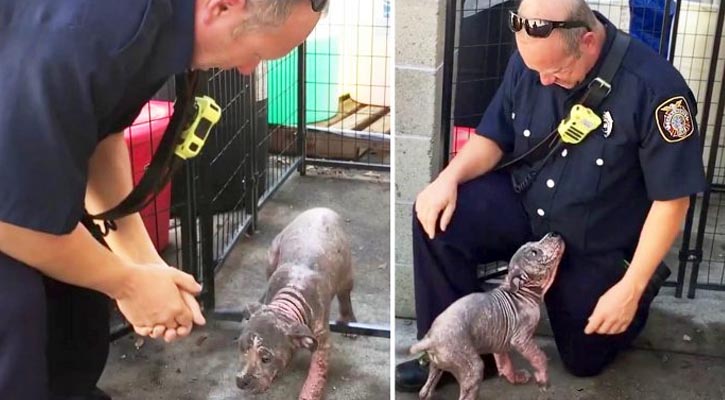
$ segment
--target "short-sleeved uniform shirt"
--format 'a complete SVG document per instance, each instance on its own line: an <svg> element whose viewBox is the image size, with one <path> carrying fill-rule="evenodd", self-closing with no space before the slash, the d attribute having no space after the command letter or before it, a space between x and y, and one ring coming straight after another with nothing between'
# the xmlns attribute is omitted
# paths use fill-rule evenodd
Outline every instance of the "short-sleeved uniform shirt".
<svg viewBox="0 0 725 400"><path fill-rule="evenodd" d="M693 95L681 75L663 58L636 39L632 39L621 65L612 81L612 91L597 111L604 123L579 144L563 146L542 169L529 189L522 194L522 201L531 221L534 234L540 236L550 231L560 232L567 242L567 251L594 254L617 250L631 255L636 247L643 224L653 201L676 199L703 191L706 187L701 148L702 141L695 121L696 105ZM584 93L590 80L596 76L616 34L616 28L601 15L596 15L606 26L606 39L600 59L581 84L569 91L556 85L542 86L537 72L527 68L518 52L512 55L501 86L477 128L477 133L495 141L505 153L516 156L524 153L554 130ZM511 174L520 179L528 173L528 166L515 166Z"/></svg>
<svg viewBox="0 0 725 400"><path fill-rule="evenodd" d="M5 0L0 3L0 155L0 220L19 226L53 234L64 234L74 229L82 216L89 159L99 141L131 124L143 106L171 75L186 71L191 63L194 29L194 0L134 0L112 1L82 0Z"/></svg>

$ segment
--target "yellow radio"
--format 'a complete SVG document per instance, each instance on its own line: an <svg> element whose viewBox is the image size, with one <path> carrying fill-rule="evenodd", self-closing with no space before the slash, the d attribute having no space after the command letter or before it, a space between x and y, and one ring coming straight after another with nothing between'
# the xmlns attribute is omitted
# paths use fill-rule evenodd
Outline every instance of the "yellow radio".
<svg viewBox="0 0 725 400"><path fill-rule="evenodd" d="M196 97L194 107L195 115L182 131L180 139L175 150L175 154L179 157L185 160L197 156L203 147L211 129L219 120L221 115L221 109L211 97L204 96L202 97Z"/></svg>
<svg viewBox="0 0 725 400"><path fill-rule="evenodd" d="M557 129L562 141L568 144L579 144L587 135L600 126L602 122L601 118L590 109L577 103L572 109L568 117L561 121Z"/></svg>

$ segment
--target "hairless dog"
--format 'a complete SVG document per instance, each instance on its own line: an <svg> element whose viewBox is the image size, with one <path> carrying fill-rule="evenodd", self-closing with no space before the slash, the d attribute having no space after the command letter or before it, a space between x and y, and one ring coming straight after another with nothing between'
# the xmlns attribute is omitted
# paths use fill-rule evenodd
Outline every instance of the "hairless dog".
<svg viewBox="0 0 725 400"><path fill-rule="evenodd" d="M525 370L514 370L508 354L513 348L530 362L535 371L534 378L543 390L548 386L547 359L532 337L540 318L540 308L544 295L554 280L565 246L561 237L553 233L549 233L539 241L525 244L514 254L509 265L509 271L503 284L489 292L470 294L456 301L437 317L423 339L410 348L411 354L427 351L430 361L428 380L419 393L419 398L423 400L430 399L443 371L451 372L460 384L459 400L475 400L482 377L484 366L480 354L493 353L500 374L512 383L527 383L531 375Z"/></svg>
<svg viewBox="0 0 725 400"><path fill-rule="evenodd" d="M338 323L355 322L350 296L353 285L350 245L339 215L330 209L316 208L302 213L285 228L274 240L269 251L268 286L260 302L248 305L246 310L249 320L243 328L239 340L242 364L235 380L239 388L257 393L266 391L279 373L286 368L297 349L304 348L312 351L311 366L298 400L318 400L322 398L327 377L330 346L329 318L331 301L336 295L339 301L340 317Z"/></svg>

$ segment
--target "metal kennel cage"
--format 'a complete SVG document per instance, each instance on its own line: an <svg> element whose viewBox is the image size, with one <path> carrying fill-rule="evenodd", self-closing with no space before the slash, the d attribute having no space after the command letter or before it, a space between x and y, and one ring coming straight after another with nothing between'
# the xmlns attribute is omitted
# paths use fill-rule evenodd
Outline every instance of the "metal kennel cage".
<svg viewBox="0 0 725 400"><path fill-rule="evenodd" d="M307 122L309 79L304 79L309 62L305 43L283 59L262 64L252 77L241 76L235 71L214 70L204 75L202 91L216 100L222 111L222 117L210 134L201 154L185 163L182 169L152 203L141 212L145 225L157 248L167 262L195 276L204 285L200 300L208 314L221 319L234 320L241 319L240 310L219 310L215 308L214 275L243 234L253 234L259 210L293 173L305 174L306 164L373 169L388 169L390 164L387 157L374 158L390 148L372 142L369 134L365 140L350 137L355 146L366 148L354 159L347 159L333 152L321 158L317 146L334 147L336 142L328 135L338 135L332 128L310 142L309 137L319 132ZM146 106L133 125L125 133L131 156L134 177L139 180L150 161L173 111L175 85L172 79ZM383 337L390 337L389 327L358 323L336 327L333 322L332 331ZM117 338L130 330L117 313L112 333ZM340 135L343 145L349 137Z"/></svg>
<svg viewBox="0 0 725 400"><path fill-rule="evenodd" d="M703 155L709 187L703 195L693 196L677 251L669 255L666 262L675 272L666 285L675 287L675 295L680 298L687 284L689 298L695 297L696 289L725 290L725 224L720 214L725 204L725 168L722 155L725 144L721 136L725 98L722 86L725 57L722 47L723 23L723 8L721 2L713 0L599 0L588 2L592 9L600 12L620 28L648 45L665 57L683 74L698 102L698 122L704 145ZM474 130L502 79L508 59L515 48L514 36L507 27L507 12L518 8L518 0L448 0L445 30L441 136L444 147L441 155L445 162L455 155ZM503 264L486 265L482 271L482 280L500 276L506 272Z"/></svg>

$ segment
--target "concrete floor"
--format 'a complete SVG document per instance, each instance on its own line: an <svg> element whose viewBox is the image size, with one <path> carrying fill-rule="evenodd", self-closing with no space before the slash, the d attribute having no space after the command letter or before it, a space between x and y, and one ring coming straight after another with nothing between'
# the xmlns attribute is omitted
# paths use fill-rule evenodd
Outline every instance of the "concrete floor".
<svg viewBox="0 0 725 400"><path fill-rule="evenodd" d="M267 248L276 234L299 213L310 207L325 206L334 209L345 218L353 247L353 257L356 279L352 297L353 307L360 322L388 325L390 316L390 240L389 175L385 173L368 173L311 167L306 177L295 175L260 210L258 232L237 244L216 277L217 293L217 307L240 309L245 303L259 299L265 285L264 272ZM233 322L210 322L206 327L195 330L189 338L170 345L147 340L141 343L135 335L129 335L113 343L107 367L99 385L117 400L172 400L230 399L289 400L296 399L307 372L309 354L298 353L292 364L267 393L255 396L238 390L234 383L238 360L234 339L238 336L240 325ZM388 399L390 390L389 376L391 341L387 339L364 337L352 339L333 333L333 349L327 389L327 400ZM332 314L333 319L337 314L335 303Z"/></svg>
<svg viewBox="0 0 725 400"><path fill-rule="evenodd" d="M542 319L536 339L549 358L551 389L542 394L534 383L515 387L501 378L485 381L479 390L479 398L515 399L520 400L539 399L572 400L661 400L678 399L725 400L725 328L725 293L699 291L697 299L678 299L673 296L674 288L664 288L654 302L650 318L644 331L634 344L633 349L622 354L615 361L602 375L592 378L577 378L570 375L563 368L556 349L546 317ZM396 363L411 358L407 353L410 346L415 341L416 331L414 321L398 319L396 323ZM458 398L458 387L455 383L440 387L434 399L438 400ZM517 368L531 368L524 360L517 356L513 360ZM405 400L417 399L417 395L396 393L396 399Z"/></svg>

